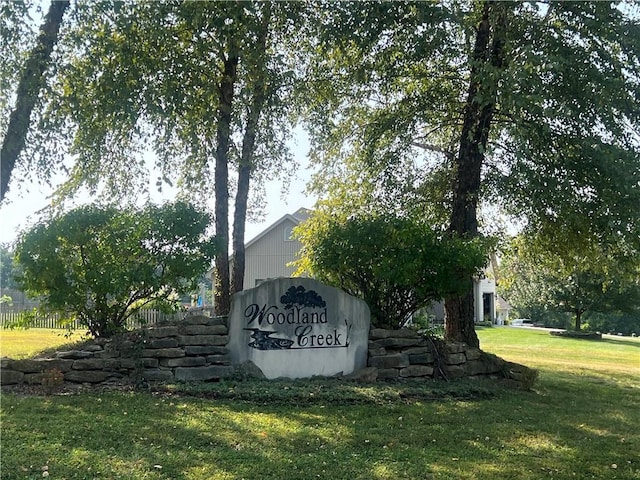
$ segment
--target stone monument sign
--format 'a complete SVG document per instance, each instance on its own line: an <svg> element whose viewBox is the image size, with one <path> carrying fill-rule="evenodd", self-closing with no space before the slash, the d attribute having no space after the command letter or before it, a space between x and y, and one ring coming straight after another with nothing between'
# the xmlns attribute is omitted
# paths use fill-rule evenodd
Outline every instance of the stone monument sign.
<svg viewBox="0 0 640 480"><path fill-rule="evenodd" d="M308 278L279 278L267 281L254 288L237 293L233 296L229 324L229 347L232 364L240 364L249 360L259 367L267 378L302 378L314 376L332 376L338 374L348 374L367 366L368 340L370 321L370 311L365 302L337 289Z"/></svg>

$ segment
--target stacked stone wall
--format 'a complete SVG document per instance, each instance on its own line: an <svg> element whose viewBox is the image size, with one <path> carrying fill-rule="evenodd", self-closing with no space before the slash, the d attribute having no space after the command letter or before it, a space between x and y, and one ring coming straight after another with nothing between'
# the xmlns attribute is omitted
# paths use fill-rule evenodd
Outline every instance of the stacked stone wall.
<svg viewBox="0 0 640 480"><path fill-rule="evenodd" d="M253 367L253 376L261 377L261 372L253 365L231 366L227 318L195 315L176 322L162 323L122 335L110 340L98 339L76 350L57 352L53 358L15 360L6 358L0 360L0 385L41 384L45 386L54 382L67 382L79 384L138 384L142 382L167 382L218 381L240 370ZM485 375L502 377L524 385L530 385L535 379L535 372L521 365L508 362L463 343L447 343L426 338L411 329L388 330L370 329L367 367L346 377L362 381L445 378L450 379Z"/></svg>
<svg viewBox="0 0 640 480"><path fill-rule="evenodd" d="M486 375L497 376L520 382L531 372L526 367L508 362L463 343L440 341L426 338L415 331L410 329L388 330L375 328L370 331L369 342L368 371L365 377L383 380L417 379L424 378L442 378L451 379Z"/></svg>
<svg viewBox="0 0 640 480"><path fill-rule="evenodd" d="M97 339L76 350L57 352L53 358L15 360L4 358L0 360L0 381L1 385L28 384L41 384L50 382L58 376L58 381L95 384L110 383L132 383L160 381L215 381L227 376L233 371L227 346L229 339L226 317L211 317L196 315L177 322L163 323L118 336L110 340Z"/></svg>

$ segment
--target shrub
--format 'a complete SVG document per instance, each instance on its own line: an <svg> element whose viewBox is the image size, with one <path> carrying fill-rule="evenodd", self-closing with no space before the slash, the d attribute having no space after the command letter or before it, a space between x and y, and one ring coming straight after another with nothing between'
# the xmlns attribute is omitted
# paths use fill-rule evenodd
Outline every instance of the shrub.
<svg viewBox="0 0 640 480"><path fill-rule="evenodd" d="M355 216L346 220L316 215L298 227L296 234L303 244L298 273L306 273L320 280L343 289L349 293L365 300L371 309L373 324L378 327L397 328L403 325L412 313L434 301L448 296L466 292L469 283L464 281L479 273L486 262L486 244L480 239L466 240L447 236L416 220L391 216Z"/></svg>
<svg viewBox="0 0 640 480"><path fill-rule="evenodd" d="M138 209L121 210L113 207L84 206L37 225L22 235L16 247L16 258L23 269L17 279L24 292L40 298L41 310L61 312L68 317L74 316L95 336L110 336L124 329L127 318L150 302L169 302L177 294L187 293L197 289L197 281L209 266L215 250L215 240L205 233L211 219L208 215L197 211L186 203L179 202L160 206L151 205Z"/></svg>

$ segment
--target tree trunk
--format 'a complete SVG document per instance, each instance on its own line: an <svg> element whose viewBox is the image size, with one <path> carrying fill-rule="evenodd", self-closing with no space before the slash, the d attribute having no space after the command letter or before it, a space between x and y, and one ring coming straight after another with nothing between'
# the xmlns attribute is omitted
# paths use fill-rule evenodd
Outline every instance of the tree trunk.
<svg viewBox="0 0 640 480"><path fill-rule="evenodd" d="M224 69L219 92L217 139L215 170L215 229L220 249L217 254L215 260L214 289L214 309L216 315L227 315L230 310L229 247L229 232L228 205L229 198L228 181L228 156L230 140L232 110L233 106L234 85L237 79L237 66L239 60L237 54L231 51L224 62Z"/></svg>
<svg viewBox="0 0 640 480"><path fill-rule="evenodd" d="M579 332L581 329L581 317L583 312L581 309L577 309L576 312L575 323L574 327L576 332Z"/></svg>
<svg viewBox="0 0 640 480"><path fill-rule="evenodd" d="M255 79L252 86L252 100L247 113L247 117L243 140L241 156L238 169L238 182L235 202L233 232L232 240L233 248L233 254L231 284L231 294L242 291L244 287L245 253L244 240L250 181L254 166L253 160L258 123L266 100L266 60L263 55L266 50L266 46L269 18L269 3L264 3L266 11L256 43L256 56L251 59L255 62Z"/></svg>
<svg viewBox="0 0 640 480"><path fill-rule="evenodd" d="M248 194L250 186L250 180L252 168L250 164L244 164L240 163L238 174L238 182L235 202L234 219L232 241L233 250L231 282L231 294L244 290L244 285L245 255L244 240L246 220L246 214L248 202ZM246 141L247 134L245 131L244 141ZM245 148L243 142L243 158Z"/></svg>
<svg viewBox="0 0 640 480"><path fill-rule="evenodd" d="M49 65L51 54L58 38L58 34L64 13L69 6L70 1L52 1L41 28L34 48L31 52L26 62L25 68L20 78L16 94L16 108L11 112L7 129L0 153L0 202L4 199L8 191L10 179L18 157L24 147L27 133L29 129L31 115L41 89L45 83L44 73Z"/></svg>
<svg viewBox="0 0 640 480"><path fill-rule="evenodd" d="M498 84L498 73L504 66L504 38L506 27L505 7L497 3L483 2L483 18L477 28L475 43L470 60L472 66L458 154L455 160L455 176L453 188L453 204L449 229L452 234L470 238L478 235L477 209L480 191L482 166L495 106ZM479 341L475 332L474 319L473 282L469 279L469 288L464 296L447 298L445 302L446 315L445 336L448 340L461 341L473 346L479 346ZM497 13L493 32L491 31L490 16L493 9Z"/></svg>

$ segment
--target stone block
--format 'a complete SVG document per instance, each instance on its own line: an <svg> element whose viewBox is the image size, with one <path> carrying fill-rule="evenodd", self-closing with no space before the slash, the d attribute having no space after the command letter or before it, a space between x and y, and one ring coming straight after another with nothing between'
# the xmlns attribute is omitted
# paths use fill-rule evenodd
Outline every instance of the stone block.
<svg viewBox="0 0 640 480"><path fill-rule="evenodd" d="M477 360L481 358L482 352L479 348L471 347L470 347L465 351L466 358L468 361L473 360Z"/></svg>
<svg viewBox="0 0 640 480"><path fill-rule="evenodd" d="M379 380L397 380L399 377L399 371L401 370L394 368L391 368L387 369L378 369L378 373L377 378Z"/></svg>
<svg viewBox="0 0 640 480"><path fill-rule="evenodd" d="M231 375L234 370L233 366L217 366L193 367L177 367L174 372L176 380L185 382L192 381L207 381L220 379Z"/></svg>
<svg viewBox="0 0 640 480"><path fill-rule="evenodd" d="M192 355L196 356L201 355L225 355L229 353L229 349L225 346L185 346L184 349L187 355Z"/></svg>
<svg viewBox="0 0 640 480"><path fill-rule="evenodd" d="M399 376L404 378L413 377L424 377L433 375L433 368L428 366L422 365L411 365L407 367L399 370Z"/></svg>
<svg viewBox="0 0 640 480"><path fill-rule="evenodd" d="M82 359L74 361L72 368L75 370L99 370L104 369L107 363L108 359L92 358L87 359ZM112 364L114 359L111 359Z"/></svg>
<svg viewBox="0 0 640 480"><path fill-rule="evenodd" d="M74 360L62 359L52 358L54 359L44 359L40 361L43 363L43 371L52 370L58 370L64 373L71 370L74 362Z"/></svg>
<svg viewBox="0 0 640 480"><path fill-rule="evenodd" d="M445 351L450 354L463 353L468 347L465 343L459 342L447 342L445 345Z"/></svg>
<svg viewBox="0 0 640 480"><path fill-rule="evenodd" d="M376 381L378 377L378 369L374 367L366 367L343 377L345 380L354 381L360 383L372 383Z"/></svg>
<svg viewBox="0 0 640 480"><path fill-rule="evenodd" d="M229 341L229 335L185 335L179 337L179 342L181 346L204 345L221 346L226 345Z"/></svg>
<svg viewBox="0 0 640 480"><path fill-rule="evenodd" d="M162 382L167 381L173 381L175 377L171 369L147 369L142 372L143 378L148 381L158 381Z"/></svg>
<svg viewBox="0 0 640 480"><path fill-rule="evenodd" d="M404 338L392 337L375 340L374 343L377 347L383 347L389 349L404 349L408 347L412 347L423 346L427 345L426 339L417 336L412 338Z"/></svg>
<svg viewBox="0 0 640 480"><path fill-rule="evenodd" d="M42 360L26 359L19 360L14 360L11 365L11 369L25 373L36 373L44 371L44 365Z"/></svg>
<svg viewBox="0 0 640 480"><path fill-rule="evenodd" d="M410 363L413 365L427 365L433 363L433 358L432 354L428 353L421 354L410 354L408 355Z"/></svg>
<svg viewBox="0 0 640 480"><path fill-rule="evenodd" d="M27 384L30 385L38 385L42 383L42 381L43 373L25 373L23 381Z"/></svg>
<svg viewBox="0 0 640 480"><path fill-rule="evenodd" d="M163 338L159 338L151 339L148 343L148 348L158 349L169 348L175 348L179 346L178 341L176 337L165 337Z"/></svg>
<svg viewBox="0 0 640 480"><path fill-rule="evenodd" d="M98 352L103 350L103 347L97 344L91 344L82 348L83 351L85 351L93 353Z"/></svg>
<svg viewBox="0 0 640 480"><path fill-rule="evenodd" d="M4 369L9 368L12 361L14 361L7 357L4 357L0 359L0 369Z"/></svg>
<svg viewBox="0 0 640 480"><path fill-rule="evenodd" d="M162 349L143 349L142 353L142 357L157 358L179 358L185 356L186 354L184 350L180 348L166 348Z"/></svg>
<svg viewBox="0 0 640 480"><path fill-rule="evenodd" d="M189 315L184 318L180 323L183 325L207 325L212 318L208 316L204 315Z"/></svg>
<svg viewBox="0 0 640 480"><path fill-rule="evenodd" d="M399 368L403 368L409 366L409 359L407 355L402 354L398 353L399 354L392 354L383 356L371 357L368 360L368 367L375 367L380 369Z"/></svg>
<svg viewBox="0 0 640 480"><path fill-rule="evenodd" d="M380 356L385 355L387 354L387 350L383 347L377 346L373 344L369 346L368 351L369 356Z"/></svg>
<svg viewBox="0 0 640 480"><path fill-rule="evenodd" d="M115 344L114 347L118 349L121 355L126 356L132 355L134 352L138 352L143 347L146 342L142 341L140 342L134 342L127 340Z"/></svg>
<svg viewBox="0 0 640 480"><path fill-rule="evenodd" d="M402 350L402 353L409 355L418 355L432 352L428 346L423 346L421 347L410 347Z"/></svg>
<svg viewBox="0 0 640 480"><path fill-rule="evenodd" d="M209 364L214 364L227 365L231 363L230 360L230 356L228 355L208 355L206 358L206 362Z"/></svg>
<svg viewBox="0 0 640 480"><path fill-rule="evenodd" d="M73 359L73 360L89 358L95 355L91 352L85 351L72 350L70 351L57 352L56 357L64 359Z"/></svg>
<svg viewBox="0 0 640 480"><path fill-rule="evenodd" d="M458 365L462 364L466 362L466 357L464 353L451 353L446 355L445 359L445 363L449 365Z"/></svg>
<svg viewBox="0 0 640 480"><path fill-rule="evenodd" d="M207 325L213 326L218 325L223 325L227 327L228 327L228 317L213 317L212 319L211 317L207 323Z"/></svg>
<svg viewBox="0 0 640 480"><path fill-rule="evenodd" d="M243 379L257 379L261 380L266 378L264 374L261 369L257 366L250 360L248 360L234 367L233 374L236 377Z"/></svg>
<svg viewBox="0 0 640 480"><path fill-rule="evenodd" d="M188 367L203 366L207 363L204 357L200 357L190 356L192 357L170 358L166 358L160 359L160 366L173 368L174 367Z"/></svg>
<svg viewBox="0 0 640 480"><path fill-rule="evenodd" d="M485 364L486 372L487 374L491 374L495 373L502 372L505 367L505 362L506 361L495 355L483 352L481 358L478 360L481 361Z"/></svg>
<svg viewBox="0 0 640 480"><path fill-rule="evenodd" d="M120 356L120 352L111 348L96 352L93 355L94 358L116 358Z"/></svg>
<svg viewBox="0 0 640 480"><path fill-rule="evenodd" d="M71 382L78 383L100 383L105 381L110 377L110 373L100 370L72 370L64 374L64 379Z"/></svg>
<svg viewBox="0 0 640 480"><path fill-rule="evenodd" d="M463 367L459 365L447 365L442 368L449 379L453 379L460 378L464 376L465 372Z"/></svg>
<svg viewBox="0 0 640 480"><path fill-rule="evenodd" d="M485 374L487 373L487 365L485 362L478 360L469 360L463 365L465 376L471 376Z"/></svg>
<svg viewBox="0 0 640 480"><path fill-rule="evenodd" d="M420 338L416 331L409 329L386 329L374 328L370 330L369 337L373 340L379 339L394 338Z"/></svg>
<svg viewBox="0 0 640 480"><path fill-rule="evenodd" d="M0 385L8 385L19 384L23 382L25 374L22 372L12 370L2 369L0 371Z"/></svg>
<svg viewBox="0 0 640 480"><path fill-rule="evenodd" d="M146 332L149 338L159 338L177 336L178 334L178 327L174 325L164 326L150 327Z"/></svg>
<svg viewBox="0 0 640 480"><path fill-rule="evenodd" d="M224 325L187 325L180 327L180 333L187 335L228 335L228 328Z"/></svg>
<svg viewBox="0 0 640 480"><path fill-rule="evenodd" d="M124 369L128 369L133 370L139 368L157 368L159 364L158 358L140 358L136 359L132 358L122 358L120 361L120 367Z"/></svg>

